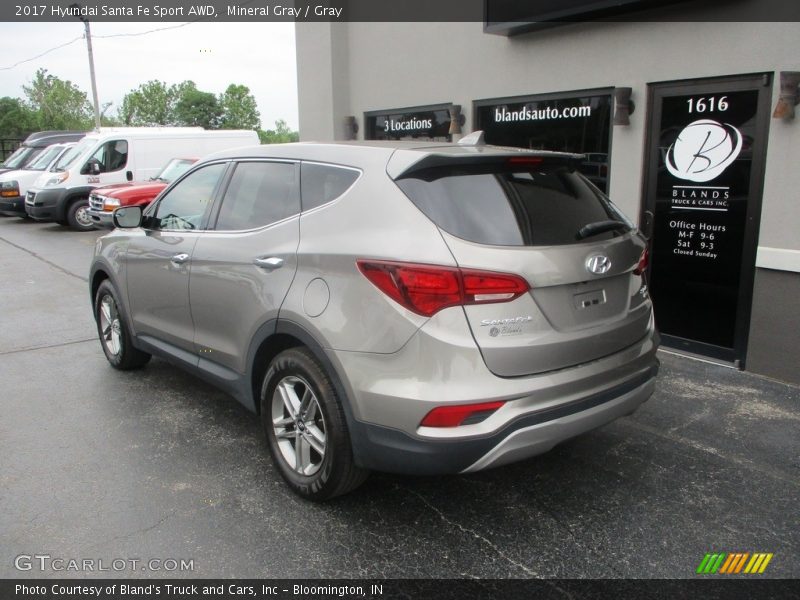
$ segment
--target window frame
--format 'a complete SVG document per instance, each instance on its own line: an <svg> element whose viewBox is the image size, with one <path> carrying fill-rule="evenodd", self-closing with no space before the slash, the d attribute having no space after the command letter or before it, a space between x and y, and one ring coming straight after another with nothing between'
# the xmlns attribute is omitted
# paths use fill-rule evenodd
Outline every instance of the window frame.
<svg viewBox="0 0 800 600"><path fill-rule="evenodd" d="M302 209L300 193L300 161L296 159L270 158L243 157L230 160L230 164L222 185L216 192L216 196L207 221L204 231L208 231L220 233L244 233L253 232L269 228L297 217L302 213ZM294 165L295 177L294 193L297 201L298 211L278 221L259 226L246 229L218 229L219 215L229 187L237 168L240 163L278 163Z"/></svg>
<svg viewBox="0 0 800 600"><path fill-rule="evenodd" d="M232 171L231 167L232 161L229 159L204 163L196 165L166 187L146 209L143 214L142 228L149 231L166 232L180 232L185 233L190 232L195 233L208 231L211 223L211 216L218 204L221 188L226 187ZM175 187L179 185L188 177L200 170L215 165L224 165L223 170L212 192L209 204L204 214L199 227L194 230L157 228L152 226L150 222L164 199L170 194Z"/></svg>

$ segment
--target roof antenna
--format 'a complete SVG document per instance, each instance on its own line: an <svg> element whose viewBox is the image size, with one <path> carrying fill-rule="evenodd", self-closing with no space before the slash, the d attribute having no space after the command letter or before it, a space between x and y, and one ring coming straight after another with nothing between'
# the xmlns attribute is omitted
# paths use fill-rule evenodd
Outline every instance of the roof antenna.
<svg viewBox="0 0 800 600"><path fill-rule="evenodd" d="M482 146L486 145L484 138L484 132L481 130L477 130L465 136L458 141L458 145L473 146Z"/></svg>

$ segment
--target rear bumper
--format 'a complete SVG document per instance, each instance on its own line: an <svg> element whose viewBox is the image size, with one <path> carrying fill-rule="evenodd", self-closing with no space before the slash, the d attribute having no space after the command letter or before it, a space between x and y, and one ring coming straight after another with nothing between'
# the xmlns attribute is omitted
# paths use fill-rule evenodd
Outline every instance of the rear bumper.
<svg viewBox="0 0 800 600"><path fill-rule="evenodd" d="M629 381L605 391L559 406L527 414L493 434L485 437L443 440L421 439L391 428L369 424L361 424L357 429L363 445L369 450L356 459L363 467L379 471L419 475L468 473L505 465L547 452L559 443L602 426L618 418L631 414L653 394L659 364L655 358L653 364L645 371Z"/></svg>
<svg viewBox="0 0 800 600"><path fill-rule="evenodd" d="M645 336L636 343L613 354L572 367L524 377L501 378L488 370L458 308L447 316L448 309L436 315L397 353L385 354L327 351L342 381L353 414L349 422L355 460L360 466L374 470L408 474L437 474L470 472L502 465L546 452L558 443L591 430L633 412L652 395L659 364L656 355L659 337L652 320ZM467 404L502 400L504 405L482 421L454 427L426 427L419 424L432 408L452 404Z"/></svg>

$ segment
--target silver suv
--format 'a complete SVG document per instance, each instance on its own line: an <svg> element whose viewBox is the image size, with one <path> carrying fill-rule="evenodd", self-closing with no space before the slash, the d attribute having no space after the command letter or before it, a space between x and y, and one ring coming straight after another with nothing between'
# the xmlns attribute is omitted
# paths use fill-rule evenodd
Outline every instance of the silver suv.
<svg viewBox="0 0 800 600"><path fill-rule="evenodd" d="M273 145L228 151L207 157L163 191L147 209L123 207L113 214L117 229L98 240L90 275L91 297L102 347L111 365L121 370L142 367L154 353L186 368L228 392L261 417L274 463L290 487L303 497L319 501L349 492L363 482L370 470L417 474L469 473L537 455L565 440L632 412L653 393L658 339L645 279L647 243L618 209L578 172L581 156L464 144L365 142Z"/></svg>

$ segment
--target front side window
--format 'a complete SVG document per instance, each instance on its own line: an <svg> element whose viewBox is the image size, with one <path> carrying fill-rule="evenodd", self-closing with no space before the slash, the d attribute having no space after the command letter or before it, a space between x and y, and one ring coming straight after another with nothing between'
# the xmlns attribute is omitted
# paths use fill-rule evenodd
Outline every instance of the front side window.
<svg viewBox="0 0 800 600"><path fill-rule="evenodd" d="M201 230L207 212L213 200L215 191L221 177L227 166L224 162L203 167L191 173L179 182L160 199L147 214L146 226L151 229L166 230Z"/></svg>
<svg viewBox="0 0 800 600"><path fill-rule="evenodd" d="M115 140L107 142L99 147L95 153L91 156L87 162L87 166L91 163L98 164L100 173L111 172L119 170L125 167L127 163L128 151L128 143L124 140Z"/></svg>
<svg viewBox="0 0 800 600"><path fill-rule="evenodd" d="M293 163L243 162L237 165L224 197L216 224L216 230L245 230L263 227L299 213L300 209L296 178L296 167Z"/></svg>

